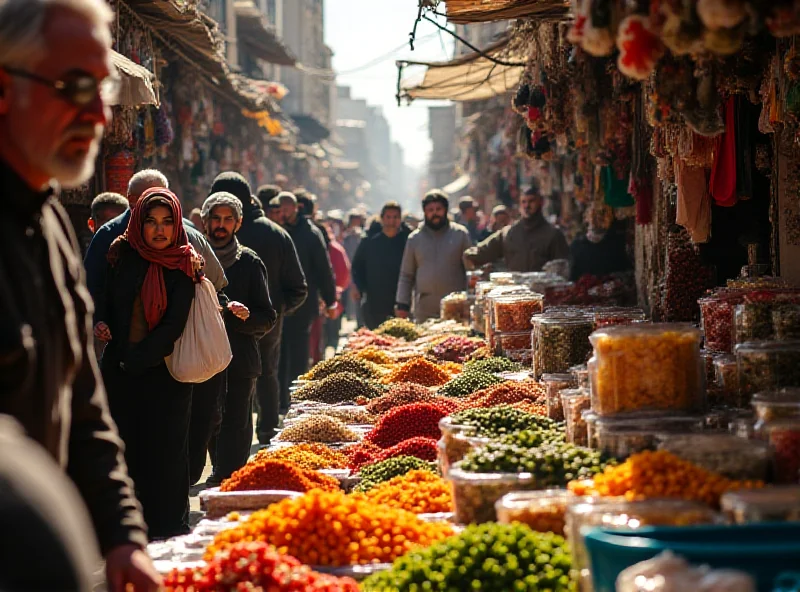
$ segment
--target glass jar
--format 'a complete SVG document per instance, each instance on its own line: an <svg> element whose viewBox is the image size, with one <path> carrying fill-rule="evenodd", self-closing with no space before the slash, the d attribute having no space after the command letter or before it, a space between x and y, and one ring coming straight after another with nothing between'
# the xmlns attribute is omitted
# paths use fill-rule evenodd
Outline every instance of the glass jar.
<svg viewBox="0 0 800 592"><path fill-rule="evenodd" d="M485 333L491 349L495 346L494 333L495 335L494 306L494 300L512 295L525 294L531 294L530 290L522 286L512 285L505 285L495 287L484 296L484 305Z"/></svg>
<svg viewBox="0 0 800 592"><path fill-rule="evenodd" d="M745 440L729 434L697 433L693 434L658 434L658 449L664 450L705 469L735 480L759 480L764 481L768 478L772 454L769 445L763 442Z"/></svg>
<svg viewBox="0 0 800 592"><path fill-rule="evenodd" d="M759 489L747 489L725 493L721 498L721 509L728 519L735 524L770 522L793 522L800 521L800 486L772 486Z"/></svg>
<svg viewBox="0 0 800 592"><path fill-rule="evenodd" d="M566 425L566 442L581 446L587 446L588 442L588 435L586 423L583 417L583 411L591 409L591 400L590 395L581 389L566 389L561 391L561 397Z"/></svg>
<svg viewBox="0 0 800 592"><path fill-rule="evenodd" d="M757 431L757 435L768 442L774 451L774 482L781 484L800 484L800 418L783 418L763 424Z"/></svg>
<svg viewBox="0 0 800 592"><path fill-rule="evenodd" d="M495 352L498 356L509 350L531 349L530 332L498 332L494 332Z"/></svg>
<svg viewBox="0 0 800 592"><path fill-rule="evenodd" d="M587 434L587 447L593 450L599 450L599 442L597 436L597 423L600 417L590 409L582 411L582 416L583 420L586 424Z"/></svg>
<svg viewBox="0 0 800 592"><path fill-rule="evenodd" d="M709 394L709 403L713 405L728 406L735 407L739 403L738 388L738 370L736 357L728 354L723 354L714 358L713 362L714 366L714 384L716 388L713 392L713 400L711 392Z"/></svg>
<svg viewBox="0 0 800 592"><path fill-rule="evenodd" d="M654 450L658 447L659 434L665 433L672 434L683 434L691 432L699 432L702 428L704 418L699 416L678 416L642 415L638 417L633 416L619 417L597 417L593 431L596 449L607 456L621 461L636 453L648 450Z"/></svg>
<svg viewBox="0 0 800 592"><path fill-rule="evenodd" d="M593 316L595 328L600 329L606 327L620 325L629 325L646 321L646 316L643 310L638 308L627 308L622 307L618 308L609 308L595 311Z"/></svg>
<svg viewBox="0 0 800 592"><path fill-rule="evenodd" d="M531 332L531 316L542 312L544 308L542 294L529 293L498 298L493 300L493 307L494 329L499 332Z"/></svg>
<svg viewBox="0 0 800 592"><path fill-rule="evenodd" d="M608 328L596 331L590 338L594 351L591 379L592 409L602 416L645 411L691 414L704 412L706 404L705 395L705 375L699 354L701 334L696 328L688 324L655 323Z"/></svg>
<svg viewBox="0 0 800 592"><path fill-rule="evenodd" d="M706 349L717 352L730 353L732 349L734 307L743 301L744 295L743 291L720 290L712 295L698 300L701 314L701 324L705 339L705 345Z"/></svg>
<svg viewBox="0 0 800 592"><path fill-rule="evenodd" d="M453 424L451 417L443 417L438 424L442 434L439 444L439 465L443 476L445 476L453 464L463 459L466 454L472 450L490 442L489 438L475 436L476 428L472 426Z"/></svg>
<svg viewBox="0 0 800 592"><path fill-rule="evenodd" d="M736 344L754 341L774 340L774 334L772 320L772 314L775 303L767 301L758 302L747 302L736 306L734 310L734 343Z"/></svg>
<svg viewBox="0 0 800 592"><path fill-rule="evenodd" d="M739 381L739 408L748 405L753 394L762 391L773 390L785 387L800 386L800 341L773 342L747 343L736 345L736 353Z"/></svg>
<svg viewBox="0 0 800 592"><path fill-rule="evenodd" d="M483 303L479 304L477 302L470 307L470 314L471 328L477 335L483 335L485 330L485 325Z"/></svg>
<svg viewBox="0 0 800 592"><path fill-rule="evenodd" d="M588 338L594 330L593 319L587 315L550 315L546 313L541 315L536 315L531 320L533 325L532 338L532 348L534 352L533 373L538 380L543 374L564 373L571 367L585 362L591 354L591 345Z"/></svg>
<svg viewBox="0 0 800 592"><path fill-rule="evenodd" d="M470 322L470 311L471 299L466 292L455 292L447 295L440 301L440 317L444 320L451 320L464 323Z"/></svg>
<svg viewBox="0 0 800 592"><path fill-rule="evenodd" d="M522 523L539 532L553 532L560 535L564 535L565 519L567 507L571 501L577 499L572 493L565 489L549 489L540 491L520 492L509 493L496 502L496 509L497 521L502 524Z"/></svg>
<svg viewBox="0 0 800 592"><path fill-rule="evenodd" d="M800 417L800 388L786 388L773 391L768 391L755 394L752 398L751 404L755 412L756 420L760 423L768 423L772 421L789 418L796 418Z"/></svg>
<svg viewBox="0 0 800 592"><path fill-rule="evenodd" d="M772 316L773 332L776 340L782 341L791 340L800 340L800 305L796 304L786 304L775 308L772 312Z"/></svg>
<svg viewBox="0 0 800 592"><path fill-rule="evenodd" d="M452 489L455 521L459 524L472 524L496 521L497 517L495 503L505 495L515 491L527 491L537 489L537 481L531 473L474 473L462 471L457 464L451 467L446 478L451 484Z"/></svg>
<svg viewBox="0 0 800 592"><path fill-rule="evenodd" d="M544 374L541 378L541 383L545 386L546 392L546 401L548 418L558 421L564 421L563 405L561 399L560 392L565 389L575 388L577 383L573 375L568 373L561 373L557 374Z"/></svg>

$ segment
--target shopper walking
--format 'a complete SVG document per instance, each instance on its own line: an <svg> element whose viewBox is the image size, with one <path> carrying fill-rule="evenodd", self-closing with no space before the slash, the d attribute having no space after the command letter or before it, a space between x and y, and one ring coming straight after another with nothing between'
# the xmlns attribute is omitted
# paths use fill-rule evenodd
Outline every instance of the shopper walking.
<svg viewBox="0 0 800 592"><path fill-rule="evenodd" d="M395 300L403 255L409 232L402 232L402 213L400 205L396 202L388 202L383 206L380 217L381 229L378 233L361 241L356 251L352 265L353 284L351 288L353 301L362 309L365 325L370 329L374 329L393 314Z"/></svg>
<svg viewBox="0 0 800 592"><path fill-rule="evenodd" d="M282 217L284 227L294 242L308 286L308 297L302 306L284 319L284 331L281 349L280 375L281 391L281 413L288 411L290 401L289 396L289 387L292 381L308 370L310 333L312 323L319 314L319 298L323 300L328 318L334 318L337 314L336 288L331 264L324 240L319 230L303 215L299 213L298 202L292 193L284 192L279 195L281 203Z"/></svg>
<svg viewBox="0 0 800 592"><path fill-rule="evenodd" d="M189 489L188 438L191 403L191 384L177 382L166 367L165 358L172 353L175 342L183 333L195 294L195 283L203 260L190 245L183 225L181 206L176 196L167 189L154 188L146 191L134 206L127 231L113 243L108 255L109 266L105 296L98 301L95 337L107 343L102 361L103 376L107 387L111 414L125 443L125 454L152 538L160 539L188 532L188 497Z"/></svg>
<svg viewBox="0 0 800 592"><path fill-rule="evenodd" d="M92 234L108 222L116 217L121 215L130 207L126 197L114 192L103 192L95 197L92 202L90 208L90 217L87 221L87 226Z"/></svg>
<svg viewBox="0 0 800 592"><path fill-rule="evenodd" d="M332 347L335 351L338 347L342 325L342 316L345 312L344 305L344 296L351 284L351 264L344 247L338 241L333 230L327 229L329 239L328 252L334 273L334 278L336 286L337 306L337 315L333 318L324 318L323 333L321 347L322 358L327 347Z"/></svg>
<svg viewBox="0 0 800 592"><path fill-rule="evenodd" d="M243 221L237 237L241 244L255 251L266 267L272 304L278 316L273 329L259 341L262 372L257 382L256 393L259 411L256 431L260 442L265 445L272 439L278 426L281 395L279 380L279 369L284 318L299 308L306 300L308 288L293 241L285 230L268 219L263 210L252 197L250 185L241 174L230 172L219 174L212 186L212 192L225 191L237 197L243 203ZM280 192L280 187L267 185L258 189L258 200L265 204L275 200Z"/></svg>
<svg viewBox="0 0 800 592"><path fill-rule="evenodd" d="M412 232L408 239L404 252L396 296L396 313L398 317L408 318L413 296L414 315L417 322L439 317L441 299L449 293L466 290L466 274L462 259L463 252L473 244L466 228L449 220L447 215L449 204L446 194L440 190L432 190L425 195L422 204L425 219L423 226Z"/></svg>
<svg viewBox="0 0 800 592"><path fill-rule="evenodd" d="M41 445L74 482L89 511L106 565L110 592L122 592L128 584L138 592L158 590L161 580L143 550L146 542L145 527L121 451L121 441L109 415L107 401L91 343L92 304L85 286L76 238L68 216L54 195L58 185L75 188L90 179L110 112L105 102L115 85L111 75L110 51L112 14L106 3L99 0L6 0L0 3L0 193L5 212L0 219L0 352L0 412L17 418L29 437ZM68 81L62 90L45 81Z"/></svg>
<svg viewBox="0 0 800 592"><path fill-rule="evenodd" d="M465 253L464 259L468 266L478 266L504 259L507 271L526 272L540 271L547 262L557 259L569 259L570 253L568 243L562 232L547 221L542 213L543 199L536 188L531 187L520 197L520 205L521 219L495 233Z"/></svg>
<svg viewBox="0 0 800 592"><path fill-rule="evenodd" d="M212 482L221 482L247 462L253 438L253 421L252 410L257 378L263 373L258 341L274 327L277 316L270 299L266 267L255 252L239 243L236 236L242 225L242 203L236 196L225 192L215 192L205 202L201 211L208 238L230 281L225 291L230 301L224 315L233 358L228 368L227 389L222 408L221 421L217 438Z"/></svg>

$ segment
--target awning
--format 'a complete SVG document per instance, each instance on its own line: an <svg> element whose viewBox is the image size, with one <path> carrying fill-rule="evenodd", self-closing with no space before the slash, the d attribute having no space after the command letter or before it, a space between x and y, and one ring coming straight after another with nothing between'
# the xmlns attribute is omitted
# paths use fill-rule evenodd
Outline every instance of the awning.
<svg viewBox="0 0 800 592"><path fill-rule="evenodd" d="M519 85L525 66L525 59L521 56L517 57L505 55L505 50L509 42L508 36L485 49L482 54L503 62L499 64L477 52L446 62L430 63L398 61L399 68L418 65L427 67L424 78L420 84L401 83L400 96L409 100L418 99L464 101L484 100L513 91Z"/></svg>
<svg viewBox="0 0 800 592"><path fill-rule="evenodd" d="M117 100L110 104L125 106L158 105L159 100L154 88L155 77L153 73L112 49L111 54L112 61L120 76L120 86Z"/></svg>
<svg viewBox="0 0 800 592"><path fill-rule="evenodd" d="M234 5L237 21L237 35L240 43L256 58L269 63L286 66L292 66L296 65L296 60L289 50L279 39L275 31L269 24L261 12L252 0L236 0Z"/></svg>
<svg viewBox="0 0 800 592"><path fill-rule="evenodd" d="M308 144L313 144L318 143L330 136L330 130L314 117L310 115L291 115L292 119L299 129L299 134L301 143Z"/></svg>
<svg viewBox="0 0 800 592"><path fill-rule="evenodd" d="M465 174L460 177L446 186L442 188L444 192L451 195L456 194L465 189L469 186L471 179L469 174Z"/></svg>
<svg viewBox="0 0 800 592"><path fill-rule="evenodd" d="M569 12L570 4L569 0L446 0L446 11L447 17L450 22L461 24L525 18L535 18L541 20L559 20L565 18Z"/></svg>

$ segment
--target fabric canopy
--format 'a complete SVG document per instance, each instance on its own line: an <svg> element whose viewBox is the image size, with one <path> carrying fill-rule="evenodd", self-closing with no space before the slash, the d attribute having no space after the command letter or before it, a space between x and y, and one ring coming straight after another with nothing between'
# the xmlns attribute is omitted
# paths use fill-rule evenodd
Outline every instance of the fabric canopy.
<svg viewBox="0 0 800 592"><path fill-rule="evenodd" d="M111 55L112 61L120 77L120 87L117 100L110 104L126 106L159 105L159 101L153 85L155 77L153 73L122 55L112 50Z"/></svg>
<svg viewBox="0 0 800 592"><path fill-rule="evenodd" d="M254 57L269 63L286 66L296 66L296 59L278 38L274 30L268 23L261 12L252 0L237 0L234 5L237 21L237 34L240 41Z"/></svg>
<svg viewBox="0 0 800 592"><path fill-rule="evenodd" d="M519 60L503 55L510 38L507 37L492 45L481 53L476 52L448 62L435 63L399 62L400 67L408 65L420 65L428 67L423 80L418 85L401 84L401 97L409 99L418 99L464 101L484 100L511 92L519 85L524 69L524 60ZM502 63L493 62L499 59Z"/></svg>
<svg viewBox="0 0 800 592"><path fill-rule="evenodd" d="M329 129L313 116L301 114L292 114L292 119L299 130L300 141L307 144L314 144L328 138L331 135Z"/></svg>
<svg viewBox="0 0 800 592"><path fill-rule="evenodd" d="M470 174L465 174L460 177L454 181L442 188L444 192L450 195L456 194L462 191L468 187L470 183L471 179Z"/></svg>
<svg viewBox="0 0 800 592"><path fill-rule="evenodd" d="M524 18L536 18L541 20L562 19L569 13L570 4L569 0L446 0L447 17L450 22L462 24Z"/></svg>

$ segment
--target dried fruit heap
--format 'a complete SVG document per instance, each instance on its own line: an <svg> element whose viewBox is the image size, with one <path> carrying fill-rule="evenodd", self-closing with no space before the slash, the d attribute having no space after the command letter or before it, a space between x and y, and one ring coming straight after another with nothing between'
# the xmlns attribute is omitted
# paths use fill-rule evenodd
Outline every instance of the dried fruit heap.
<svg viewBox="0 0 800 592"><path fill-rule="evenodd" d="M434 363L422 358L415 358L395 368L387 375L382 378L381 382L388 384L407 382L411 382L425 386L439 386L446 383L451 377L449 373Z"/></svg>
<svg viewBox="0 0 800 592"><path fill-rule="evenodd" d="M438 455L437 440L433 438L419 437L415 437L403 441L387 449L365 450L360 456L358 460L351 463L351 468L357 469L365 465L379 462L400 456L412 456L428 462L432 462L436 461Z"/></svg>
<svg viewBox="0 0 800 592"><path fill-rule="evenodd" d="M455 377L447 383L440 387L438 391L439 395L450 397L465 397L479 390L495 384L501 383L505 380L487 372L482 372L471 369L466 369L463 373Z"/></svg>
<svg viewBox="0 0 800 592"><path fill-rule="evenodd" d="M239 526L219 533L207 550L206 558L211 559L214 554L239 542L259 540L275 546L280 553L286 553L309 565L334 566L390 562L414 549L428 546L453 534L451 526L441 523L424 523L412 513L338 493L331 493L315 490L295 499L287 499L255 513Z"/></svg>
<svg viewBox="0 0 800 592"><path fill-rule="evenodd" d="M359 472L361 480L354 490L357 492L364 492L368 491L377 485L398 476L401 476L413 470L426 470L433 473L435 469L434 463L423 461L415 457L405 456L393 458L380 462L362 467Z"/></svg>
<svg viewBox="0 0 800 592"><path fill-rule="evenodd" d="M304 443L287 447L270 449L263 449L258 452L253 460L280 460L292 462L304 469L316 470L323 469L339 469L347 467L348 459L345 454L333 450L327 446L317 443Z"/></svg>
<svg viewBox="0 0 800 592"><path fill-rule="evenodd" d="M534 381L529 381L508 381L485 388L475 392L469 396L466 400L470 407L491 407L504 404L511 404L525 401L536 402L543 402L545 394L545 388L540 384Z"/></svg>
<svg viewBox="0 0 800 592"><path fill-rule="evenodd" d="M223 481L220 488L222 492L264 490L280 490L306 492L316 488L328 491L339 491L339 483L336 479L313 470L304 469L294 463L281 460L276 460L261 458L256 458L232 474L230 478Z"/></svg>
<svg viewBox="0 0 800 592"><path fill-rule="evenodd" d="M385 365L394 363L394 358L392 355L385 351L372 346L369 346L354 353L356 357L378 364Z"/></svg>
<svg viewBox="0 0 800 592"><path fill-rule="evenodd" d="M378 378L382 373L381 367L374 363L357 357L351 354L343 354L324 361L317 364L307 373L301 377L305 380L320 380L338 373L344 372L348 372L364 378Z"/></svg>
<svg viewBox="0 0 800 592"><path fill-rule="evenodd" d="M391 479L374 487L365 493L355 493L354 496L360 496L375 503L382 504L416 513L416 514L452 512L452 496L449 484L440 477L426 470L412 470L405 474Z"/></svg>
<svg viewBox="0 0 800 592"><path fill-rule="evenodd" d="M294 400L301 401L307 400L328 403L353 402L358 398L370 399L375 398L383 394L382 387L376 383L350 372L342 372L317 381L306 384L291 395Z"/></svg>
<svg viewBox="0 0 800 592"><path fill-rule="evenodd" d="M374 429L367 433L364 439L386 449L412 437L425 437L437 439L442 435L438 425L440 420L454 410L454 405L440 403L414 403L395 408L386 414L379 420Z"/></svg>
<svg viewBox="0 0 800 592"><path fill-rule="evenodd" d="M280 435L280 440L287 442L353 442L358 440L358 435L339 420L328 416L318 415L305 418L283 430Z"/></svg>
<svg viewBox="0 0 800 592"><path fill-rule="evenodd" d="M271 592L311 592L315 591L336 592L359 592L358 584L352 578L340 578L316 572L293 557L281 554L268 544L259 541L237 543L217 554L204 567L174 570L165 577L164 584L165 592L228 592L234 590L267 590Z"/></svg>
<svg viewBox="0 0 800 592"><path fill-rule="evenodd" d="M725 492L740 489L761 487L764 483L751 481L733 481L701 468L666 451L646 451L633 455L620 465L606 468L604 472L594 477L593 482L570 482L570 489L579 495L596 494L603 496L623 496L631 500L641 498L675 498L702 502L715 507L719 505L720 498Z"/></svg>
<svg viewBox="0 0 800 592"><path fill-rule="evenodd" d="M426 402L437 398L432 391L426 387L415 383L399 383L392 386L387 394L374 399L366 404L366 408L369 413L380 415L390 410L395 407L416 402Z"/></svg>
<svg viewBox="0 0 800 592"><path fill-rule="evenodd" d="M430 353L438 360L463 363L471 354L484 344L483 340L479 339L460 336L450 336L431 347Z"/></svg>

